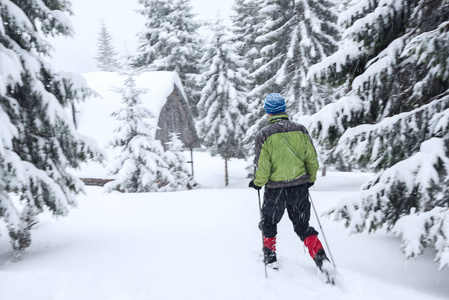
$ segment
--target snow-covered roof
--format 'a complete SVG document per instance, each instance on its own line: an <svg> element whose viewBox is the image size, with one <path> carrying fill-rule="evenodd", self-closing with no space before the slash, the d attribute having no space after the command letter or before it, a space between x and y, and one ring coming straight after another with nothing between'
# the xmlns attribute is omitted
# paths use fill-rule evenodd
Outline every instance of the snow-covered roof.
<svg viewBox="0 0 449 300"><path fill-rule="evenodd" d="M84 74L88 87L94 90L99 95L89 97L83 102L76 105L76 119L79 132L96 140L101 147L105 147L112 138L114 129L119 125L116 119L111 116L113 112L118 110L121 106L122 96L113 89L118 88L123 86L126 76L118 74L114 72L93 72ZM158 120L161 109L165 105L168 96L172 93L176 86L186 99L179 76L173 72L157 71L159 72L144 72L134 77L137 88L147 90L141 97L142 103L149 109Z"/></svg>
<svg viewBox="0 0 449 300"><path fill-rule="evenodd" d="M113 89L122 87L127 76L118 74L114 72L92 72L83 75L87 82L87 86L98 94L89 97L80 103L76 103L76 119L78 131L82 134L96 141L99 147L105 151L106 156L105 163L114 155L112 149L108 147L114 136L114 131L120 124L112 115L113 112L118 110L121 106L122 96ZM142 104L148 108L156 118L156 123L163 107L166 103L168 97L176 87L186 100L181 81L178 75L173 72L157 71L159 72L144 72L134 77L137 88L146 90L146 93L141 95ZM74 174L80 177L85 177L108 178L107 169L98 167L98 163L92 162L83 163L80 170L73 170Z"/></svg>

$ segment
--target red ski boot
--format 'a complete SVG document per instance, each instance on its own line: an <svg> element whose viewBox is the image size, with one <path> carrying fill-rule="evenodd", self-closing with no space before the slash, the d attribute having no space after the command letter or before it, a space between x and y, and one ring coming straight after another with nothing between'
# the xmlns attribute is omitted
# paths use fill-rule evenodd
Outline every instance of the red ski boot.
<svg viewBox="0 0 449 300"><path fill-rule="evenodd" d="M307 247L312 258L315 262L320 272L320 274L324 275L324 281L333 285L335 285L336 271L334 265L330 261L326 255L321 243L316 235L308 236L304 241L305 246Z"/></svg>
<svg viewBox="0 0 449 300"><path fill-rule="evenodd" d="M278 265L276 255L276 237L272 238L265 238L264 236L264 248L263 246L264 260L265 264L269 267L276 270L278 269Z"/></svg>

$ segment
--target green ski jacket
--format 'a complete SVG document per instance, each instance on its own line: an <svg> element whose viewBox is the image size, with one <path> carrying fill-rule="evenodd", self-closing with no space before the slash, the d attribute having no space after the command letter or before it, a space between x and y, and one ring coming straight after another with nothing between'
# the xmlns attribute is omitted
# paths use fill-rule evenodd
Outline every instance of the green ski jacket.
<svg viewBox="0 0 449 300"><path fill-rule="evenodd" d="M254 174L255 174L254 184L258 186L265 186L271 188L287 187L299 185L315 181L318 168L317 154L307 130L304 126L290 121L287 114L273 115L268 120L269 125L265 127L257 134L255 144Z"/></svg>

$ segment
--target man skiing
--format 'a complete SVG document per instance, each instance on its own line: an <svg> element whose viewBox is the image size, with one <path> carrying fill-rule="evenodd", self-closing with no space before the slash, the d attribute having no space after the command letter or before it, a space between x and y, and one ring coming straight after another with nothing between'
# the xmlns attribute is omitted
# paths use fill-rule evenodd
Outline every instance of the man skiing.
<svg viewBox="0 0 449 300"><path fill-rule="evenodd" d="M326 275L327 282L334 283L334 269L328 258L318 237L318 233L313 227L309 226L310 213L309 188L314 185L318 168L317 154L307 130L304 126L290 121L288 116L285 112L286 106L284 98L279 93L272 93L265 98L264 108L268 116L268 125L257 134L255 143L254 174L255 178L249 183L249 187L259 190L265 185L264 199L260 226L263 234L263 243L264 261L267 266L277 269L276 246L277 225L280 221L286 208L289 217L293 224L294 230L299 237L304 243L320 271Z"/></svg>

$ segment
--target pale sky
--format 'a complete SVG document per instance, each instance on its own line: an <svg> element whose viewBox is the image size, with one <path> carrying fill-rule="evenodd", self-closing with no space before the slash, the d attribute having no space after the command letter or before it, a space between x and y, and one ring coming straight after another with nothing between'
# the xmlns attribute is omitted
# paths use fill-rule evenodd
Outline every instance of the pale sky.
<svg viewBox="0 0 449 300"><path fill-rule="evenodd" d="M60 70L72 72L79 74L98 70L95 59L97 48L97 43L101 21L104 21L108 30L111 35L117 51L121 53L132 53L135 51L137 44L136 34L144 30L144 18L135 11L141 7L138 3L138 0L71 0L73 10L75 15L71 18L72 24L75 34L73 38L65 38L49 39L55 49L53 55L52 63L56 70ZM193 0L191 1L195 14L201 19L214 19L219 12L222 18L228 18L232 12L232 6L235 0Z"/></svg>

